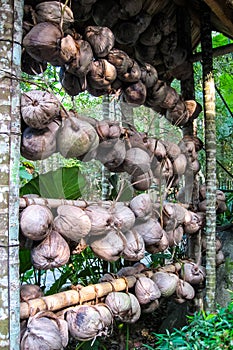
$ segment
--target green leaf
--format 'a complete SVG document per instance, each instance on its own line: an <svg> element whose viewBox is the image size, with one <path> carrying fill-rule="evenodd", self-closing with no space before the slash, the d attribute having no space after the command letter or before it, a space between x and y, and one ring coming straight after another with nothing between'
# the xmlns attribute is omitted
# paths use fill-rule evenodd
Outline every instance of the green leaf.
<svg viewBox="0 0 233 350"><path fill-rule="evenodd" d="M61 288L67 281L71 273L69 270L67 271L62 273L60 277L54 282L50 288L46 293L46 295L52 295L59 292Z"/></svg>
<svg viewBox="0 0 233 350"><path fill-rule="evenodd" d="M73 200L80 198L85 187L86 183L84 176L80 172L80 168L76 166L74 167L64 167L60 168L55 171L51 171L45 174L39 175L30 181L20 189L20 196L28 194L37 194L41 197L48 198L53 198L57 199L61 198Z"/></svg>
<svg viewBox="0 0 233 350"><path fill-rule="evenodd" d="M19 252L20 268L20 274L24 273L32 267L31 257L31 253L29 249L22 248Z"/></svg>

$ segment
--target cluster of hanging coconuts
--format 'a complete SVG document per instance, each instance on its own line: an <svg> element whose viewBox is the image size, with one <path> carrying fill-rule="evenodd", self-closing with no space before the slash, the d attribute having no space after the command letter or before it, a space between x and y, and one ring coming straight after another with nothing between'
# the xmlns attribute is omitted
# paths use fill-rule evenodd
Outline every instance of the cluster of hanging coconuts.
<svg viewBox="0 0 233 350"><path fill-rule="evenodd" d="M98 337L111 335L114 320L127 323L135 323L140 317L142 312L147 313L152 312L158 308L160 303L161 298L167 298L172 297L176 302L181 303L194 298L195 294L195 288L203 284L205 277L205 269L189 261L184 262L157 269L153 274L150 270L150 278L145 265L141 263L137 263L133 266L121 268L116 275L107 274L102 277L100 282L110 282L116 278L122 277L133 276L135 280L134 285L129 292L110 292L99 304L87 304L79 305L67 308L56 314L50 311L42 311L31 317L26 321L22 321L21 326L21 350L42 348L45 349L63 349L68 345L69 336L79 341L83 341L94 340ZM39 298L43 295L39 287L34 285L22 285L20 293L21 301L27 301L35 298Z"/></svg>
<svg viewBox="0 0 233 350"><path fill-rule="evenodd" d="M145 251L155 254L179 245L185 235L194 235L203 228L205 221L205 215L202 211L195 213L184 208L180 203L164 203L161 213L157 204L153 204L148 194L143 193L135 197L128 203L116 202L111 204L103 203L90 204L83 208L72 205L61 205L57 208L55 218L48 206L35 204L27 206L20 214L20 229L22 236L21 243L31 247L31 259L35 268L44 270L62 266L68 262L71 254L80 254L88 245L97 257L112 262L122 258L131 261L139 261L145 257ZM221 250L221 245L217 244L217 251ZM203 248L205 251L205 243L203 238Z"/></svg>
<svg viewBox="0 0 233 350"><path fill-rule="evenodd" d="M193 100L184 101L181 96L160 77L155 67L160 63L164 64L166 69L171 69L175 77L186 79L191 72L190 67L186 59L187 54L185 50L180 48L177 43L177 33L167 11L158 13L153 17L142 9L142 1L129 0L117 2L113 0L107 2L103 0L95 1L82 1L72 1L72 9L56 1L42 2L36 5L33 10L31 6L25 5L22 65L22 70L30 74L37 74L44 71L48 62L55 66L60 66L60 82L67 93L72 96L78 95L81 91L87 90L94 96L113 93L121 93L126 102L136 105L144 105L162 113L173 125L182 126L198 116L201 110L200 104ZM128 55L124 50L133 45L135 49L134 53ZM93 25L86 23L91 16Z"/></svg>
<svg viewBox="0 0 233 350"><path fill-rule="evenodd" d="M25 158L32 160L39 160L44 159L56 152L67 158L76 158L86 162L92 159L98 160L112 172L127 172L130 176L130 180L136 190L148 190L153 182L157 184L164 182L169 183L170 187L177 185L181 176L188 172L195 175L200 169L197 153L202 147L202 143L197 137L185 136L178 145L171 142L148 137L146 133L138 132L133 128L123 128L118 122L106 120L98 121L93 118L82 117L72 111L66 112L54 95L46 91L33 90L22 94L21 103L21 114L25 127L22 134L21 153Z"/></svg>

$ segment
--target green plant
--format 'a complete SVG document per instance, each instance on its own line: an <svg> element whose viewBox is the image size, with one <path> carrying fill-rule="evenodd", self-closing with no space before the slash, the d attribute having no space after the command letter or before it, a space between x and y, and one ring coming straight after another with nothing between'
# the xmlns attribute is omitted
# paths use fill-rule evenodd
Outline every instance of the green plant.
<svg viewBox="0 0 233 350"><path fill-rule="evenodd" d="M217 215L217 225L221 226L233 223L232 217L233 207L233 193L231 192L226 192L225 194L226 198L226 202L227 210L223 213Z"/></svg>
<svg viewBox="0 0 233 350"><path fill-rule="evenodd" d="M144 345L147 349L152 350L156 349L165 350L200 350L208 349L212 350L229 349L233 349L233 301L226 307L217 309L216 313L207 314L204 312L200 312L188 317L189 321L188 325L185 326L180 329L174 329L173 333L168 331L164 334L154 334L155 338L155 346L154 348L145 344Z"/></svg>

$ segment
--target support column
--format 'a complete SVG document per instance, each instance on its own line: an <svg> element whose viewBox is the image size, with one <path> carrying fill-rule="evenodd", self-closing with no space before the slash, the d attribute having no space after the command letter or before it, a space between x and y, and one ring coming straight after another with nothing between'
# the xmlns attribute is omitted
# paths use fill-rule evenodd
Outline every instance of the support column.
<svg viewBox="0 0 233 350"><path fill-rule="evenodd" d="M215 90L213 72L213 66L212 43L210 19L210 10L204 2L202 2L200 14L201 16L201 39L203 68L203 83L204 105L205 129L206 170L206 187L207 185L206 194L206 240L207 244L206 251L206 270L207 274L206 281L206 294L205 307L207 312L214 312L215 308L216 269L216 250L215 246L216 232L216 208L215 210L216 202L216 136L215 113Z"/></svg>
<svg viewBox="0 0 233 350"><path fill-rule="evenodd" d="M23 16L23 1L17 0L8 1L2 0L0 2L0 106L0 209L0 255L1 259L0 280L0 349L12 349L16 350L20 348L19 341L20 328L19 321L20 316L19 289L19 252L18 229L19 222L18 218L19 208L19 170L20 148L20 88L17 80L20 76L21 56L22 20Z"/></svg>

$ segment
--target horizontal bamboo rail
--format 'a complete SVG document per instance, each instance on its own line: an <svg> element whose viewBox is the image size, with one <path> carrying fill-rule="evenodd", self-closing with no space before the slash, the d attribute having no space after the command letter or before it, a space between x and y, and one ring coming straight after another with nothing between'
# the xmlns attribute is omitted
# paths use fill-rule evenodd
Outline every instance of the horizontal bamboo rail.
<svg viewBox="0 0 233 350"><path fill-rule="evenodd" d="M26 197L22 197L21 196L19 206L20 204L20 209L23 209L30 205L35 204L42 205L46 205L50 207L51 208L57 208L58 206L65 205L72 205L77 206L83 208L87 207L89 205L101 203L104 206L109 206L114 202L110 201L101 201L97 202L95 201L91 202L83 200L72 200L60 199L44 198L38 197L30 198Z"/></svg>
<svg viewBox="0 0 233 350"><path fill-rule="evenodd" d="M20 302L20 319L22 320L34 315L38 312L47 310L50 311L61 311L62 309L92 301L95 301L105 296L114 291L118 292L122 291L126 291L134 286L136 282L138 277L145 276L151 278L155 271L149 270L144 271L131 276L123 277L117 277L110 282L102 282L84 287L73 287L73 289L61 292L51 295L38 298L32 299L26 302ZM174 264L170 264L157 268L156 271L160 271L178 274L181 268L181 263L176 263Z"/></svg>
<svg viewBox="0 0 233 350"><path fill-rule="evenodd" d="M140 276L144 276L151 277L153 273L152 271L146 271L145 273L121 278L117 278L110 282L102 282L97 284L85 286L80 289L73 289L55 294L38 298L32 299L26 302L20 302L20 319L22 320L34 315L38 312L47 310L52 311L58 311L65 308L90 301L94 301L99 298L103 297L107 295L113 291L124 291L128 289L133 287L136 282L136 278Z"/></svg>

